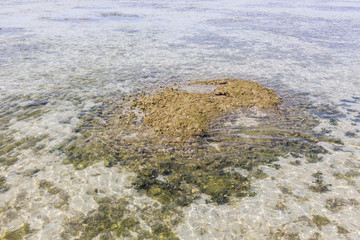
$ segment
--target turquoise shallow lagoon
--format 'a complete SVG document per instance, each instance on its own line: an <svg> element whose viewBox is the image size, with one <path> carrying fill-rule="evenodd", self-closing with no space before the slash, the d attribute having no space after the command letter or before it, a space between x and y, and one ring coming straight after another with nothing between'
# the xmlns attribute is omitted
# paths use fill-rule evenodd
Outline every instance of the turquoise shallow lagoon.
<svg viewBox="0 0 360 240"><path fill-rule="evenodd" d="M0 5L0 238L15 239L186 239L360 239L360 18L360 3L356 1L286 1L182 0L178 1L52 0L1 0ZM135 93L164 86L184 86L192 80L239 78L254 81L274 90L284 99L282 109L301 109L307 117L297 118L295 113L283 124L271 113L252 109L219 119L210 131L212 141L208 147L220 152L223 146L219 136L225 131L239 138L231 147L241 149L235 153L241 156L243 147L256 138L249 132L266 121L275 131L289 129L306 134L310 131L323 137L313 145L327 152L315 154L321 161L310 161L286 147L289 155L278 156L275 164L257 166L255 172L246 168L226 167L251 181L249 192L245 195L220 205L204 191L186 206L165 205L133 186L138 173L119 164L109 167L100 160L83 169L75 169L72 164L66 164L68 156L58 148L83 133L78 126L86 126L87 117L102 111L111 113L108 102L114 101L118 106L124 104L117 99ZM291 135L289 140L309 142L307 138ZM119 137L130 139L137 135L119 133ZM157 181L167 182L166 176L157 176ZM276 142L282 137L272 135L269 140ZM308 119L315 119L316 124L305 125ZM198 194L198 189L194 188L189 194ZM101 137L102 130L98 130L95 135ZM325 137L339 141L325 141ZM277 144L269 149L279 149Z"/></svg>

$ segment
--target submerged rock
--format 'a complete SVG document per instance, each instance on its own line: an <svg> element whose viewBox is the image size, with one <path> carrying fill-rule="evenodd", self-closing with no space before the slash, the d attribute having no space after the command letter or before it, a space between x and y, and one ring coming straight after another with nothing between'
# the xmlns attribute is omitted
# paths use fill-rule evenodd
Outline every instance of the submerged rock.
<svg viewBox="0 0 360 240"><path fill-rule="evenodd" d="M151 127L156 134L164 135L170 137L186 140L198 136L203 136L209 128L209 124L215 119L225 114L240 108L249 108L255 106L262 108L276 108L281 101L274 91L264 87L257 83L238 79L226 79L224 80L202 81L193 82L192 84L207 85L220 85L211 93L190 93L171 88L167 88L163 91L154 95L141 98L137 103L140 109L145 113L144 124Z"/></svg>

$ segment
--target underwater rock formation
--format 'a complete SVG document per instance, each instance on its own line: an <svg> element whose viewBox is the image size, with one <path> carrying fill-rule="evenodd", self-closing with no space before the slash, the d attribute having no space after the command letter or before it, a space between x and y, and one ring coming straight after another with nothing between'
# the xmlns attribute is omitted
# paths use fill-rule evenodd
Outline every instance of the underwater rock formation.
<svg viewBox="0 0 360 240"><path fill-rule="evenodd" d="M255 106L262 108L276 108L280 100L274 91L264 87L257 83L238 79L227 79L223 80L203 81L192 82L191 84L206 85L218 85L213 93L190 93L171 88L167 88L163 91L157 94L141 98L136 105L145 113L144 124L151 127L155 133L184 140L198 136L203 136L209 127L209 123L218 117L239 108L249 108Z"/></svg>
<svg viewBox="0 0 360 240"><path fill-rule="evenodd" d="M254 197L256 194L251 187L251 181L268 177L258 166L266 165L280 170L280 165L275 163L279 157L296 159L296 166L318 162L322 160L320 155L328 152L316 143L323 141L338 143L338 141L311 131L319 122L307 112L315 106L303 104L287 109L281 106L282 101L273 90L264 87L257 83L243 80L226 79L224 80L202 81L191 82L192 86L213 86L213 92L192 92L171 88L165 88L161 91L147 94L140 94L111 102L83 117L84 122L75 130L74 136L57 148L67 156L63 163L72 163L75 169L82 169L102 160L107 168L116 165L124 169L137 174L132 183L133 188L155 200L166 209L179 209L190 204L197 198L205 197L206 202L220 205L245 197ZM128 230L138 232L139 220L125 214L121 219L132 218L130 225L104 226L91 233L95 236L112 232L117 236L126 236ZM176 239L171 228L177 224L170 224L160 230L155 226L147 224L151 230L148 234L156 236L165 235L164 239ZM231 122L247 111L251 114L261 113L256 119L256 124L246 125L236 125ZM87 233L86 224L75 231L74 235ZM321 185L315 185L314 190L325 191ZM181 214L172 214L178 222L181 218ZM149 209L148 214L154 217L154 209ZM94 216L99 216L94 212Z"/></svg>

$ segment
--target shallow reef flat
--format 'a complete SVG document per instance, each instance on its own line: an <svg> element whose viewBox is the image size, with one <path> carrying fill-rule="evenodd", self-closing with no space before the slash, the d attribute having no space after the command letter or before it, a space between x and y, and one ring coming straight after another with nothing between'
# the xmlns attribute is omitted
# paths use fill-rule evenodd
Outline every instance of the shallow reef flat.
<svg viewBox="0 0 360 240"><path fill-rule="evenodd" d="M174 229L183 221L182 209L203 198L207 204L218 206L236 203L243 198L254 198L257 194L251 184L270 176L261 169L263 165L277 171L283 167L278 163L280 158L293 158L292 165L311 164L321 162L322 156L329 152L318 142L326 142L330 144L342 144L340 140L329 137L324 133L311 130L320 123L308 110L316 107L306 103L291 106L291 101L279 98L276 92L255 82L236 79L222 79L220 80L190 82L190 85L197 85L200 90L202 85L215 85L214 90L207 93L187 92L175 87L163 87L149 93L141 93L110 101L102 107L84 116L83 123L76 128L76 135L56 148L65 155L64 163L73 165L75 169L82 170L102 160L106 167L117 167L136 174L130 186L139 193L146 195L160 204L156 207L138 207L138 212L122 212L131 201L122 201L117 209L115 203L119 200L98 199L99 209L83 220L71 234L85 240L88 236L127 237L170 239L177 239ZM324 183L321 174L317 172L315 184L308 188L315 192L326 192L329 186ZM160 227L155 223L145 219L154 218L169 219ZM244 124L244 115L246 120L253 119L253 124ZM280 201L277 208L286 208ZM91 224L102 226L94 229ZM273 233L279 237L283 233ZM113 215L113 211L121 213ZM101 207L106 202L106 207Z"/></svg>
<svg viewBox="0 0 360 240"><path fill-rule="evenodd" d="M359 89L360 63L360 1L307 1L301 0L285 1L183 0L175 1L91 0L81 1L59 0L0 0L0 239L60 239L194 239L198 240L221 239L293 239L360 240L360 93Z"/></svg>

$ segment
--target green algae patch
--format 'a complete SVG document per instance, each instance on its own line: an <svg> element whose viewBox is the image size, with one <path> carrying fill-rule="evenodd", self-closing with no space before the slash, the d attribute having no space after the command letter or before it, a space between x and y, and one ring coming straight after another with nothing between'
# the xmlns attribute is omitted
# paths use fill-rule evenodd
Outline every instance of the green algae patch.
<svg viewBox="0 0 360 240"><path fill-rule="evenodd" d="M340 173L335 173L333 174L335 178L339 179L343 179L346 180L349 185L355 185L354 180L353 182L353 178L358 177L360 176L360 171L358 170L353 170L353 169L349 171L344 174Z"/></svg>
<svg viewBox="0 0 360 240"><path fill-rule="evenodd" d="M325 184L323 180L323 173L319 171L312 175L315 179L316 180L312 183L316 183L308 188L313 192L322 193L323 193L331 190L328 188L332 185L330 184Z"/></svg>
<svg viewBox="0 0 360 240"><path fill-rule="evenodd" d="M98 201L99 206L98 210L89 214L86 218L81 220L77 220L71 223L70 222L71 228L69 233L72 235L78 235L76 239L92 239L96 237L100 234L113 232L116 237L125 237L130 236L130 231L134 231L139 222L130 215L130 211L126 209L127 204L128 206L128 201L124 199L118 199L104 198ZM67 239L71 236L65 236L64 234L63 238Z"/></svg>
<svg viewBox="0 0 360 240"><path fill-rule="evenodd" d="M277 231L273 233L272 234L273 239L279 240L283 239L294 240L300 240L301 238L300 239L300 234L298 233L288 232L285 230L283 230L277 229Z"/></svg>
<svg viewBox="0 0 360 240"><path fill-rule="evenodd" d="M340 234L348 234L349 232L347 229L339 225L337 225L337 232Z"/></svg>
<svg viewBox="0 0 360 240"><path fill-rule="evenodd" d="M106 197L98 200L99 206L97 210L90 213L84 218L74 220L66 226L67 230L63 233L62 238L65 239L92 239L98 237L101 239L122 239L126 238L137 239L158 239L175 240L179 238L172 232L171 223L173 221L178 221L179 216L172 217L170 216L176 215L176 209L169 207L150 208L146 206L143 206L138 213L130 210L130 200L133 200L129 197L124 197L116 199L111 197Z"/></svg>
<svg viewBox="0 0 360 240"><path fill-rule="evenodd" d="M103 161L106 166L111 166L116 160L113 154L108 154L112 149L108 145L103 143L104 142L93 141L89 143L80 141L73 141L72 144L64 144L59 147L63 151L69 153L64 163L71 163L77 169L83 169L91 165L96 162Z"/></svg>
<svg viewBox="0 0 360 240"><path fill-rule="evenodd" d="M264 179L268 177L268 174L264 173L263 170L259 169L258 169L252 173L252 176L256 178L257 179Z"/></svg>
<svg viewBox="0 0 360 240"><path fill-rule="evenodd" d="M41 180L38 184L39 188L42 189L46 190L49 194L53 195L58 194L61 190L58 188L54 186L54 183L48 180L42 179L44 180Z"/></svg>
<svg viewBox="0 0 360 240"><path fill-rule="evenodd" d="M335 144L341 145L345 145L344 144L340 139L334 138L325 137L321 137L320 136L319 141Z"/></svg>
<svg viewBox="0 0 360 240"><path fill-rule="evenodd" d="M307 240L323 240L322 234L317 232L316 232Z"/></svg>
<svg viewBox="0 0 360 240"><path fill-rule="evenodd" d="M357 207L360 205L359 201L353 198L349 199L337 198L329 198L331 199L327 199L325 203L325 207L330 210L334 212L340 211L344 206L350 206Z"/></svg>
<svg viewBox="0 0 360 240"><path fill-rule="evenodd" d="M24 239L24 237L28 234L32 232L28 223L24 223L20 228L13 231L9 231L4 233L3 236L1 236L0 240L20 240Z"/></svg>
<svg viewBox="0 0 360 240"><path fill-rule="evenodd" d="M32 148L36 150L36 146L37 148L41 142L48 137L47 133L42 135L38 136L26 136L18 140L6 135L0 136L0 164L9 166L13 164L17 161L18 161L19 152L18 151Z"/></svg>
<svg viewBox="0 0 360 240"><path fill-rule="evenodd" d="M2 193L6 192L9 188L9 187L6 183L6 178L0 175L0 193Z"/></svg>
<svg viewBox="0 0 360 240"><path fill-rule="evenodd" d="M216 174L211 173L202 175L197 179L195 184L197 184L202 192L211 196L212 201L218 204L223 204L228 202L230 196L244 197L249 193L250 187L250 183L248 179L244 177L237 173L227 173L224 172Z"/></svg>
<svg viewBox="0 0 360 240"><path fill-rule="evenodd" d="M176 138L183 140L190 139L197 136L203 136L209 128L209 124L215 119L238 108L247 108L255 106L262 108L276 108L281 101L274 91L266 88L255 82L242 80L228 79L227 80L213 81L193 82L193 84L212 85L210 84L220 85L211 93L190 93L171 88L167 88L163 91L154 95L142 97L136 104L145 114L144 120L144 124L152 129L155 133L169 137Z"/></svg>
<svg viewBox="0 0 360 240"><path fill-rule="evenodd" d="M68 208L70 196L64 190L60 188L55 186L55 184L51 181L44 179L41 180L41 181L37 183L38 187L46 192L51 195L55 195L57 196L56 201L55 201L53 206L56 208L65 210Z"/></svg>
<svg viewBox="0 0 360 240"><path fill-rule="evenodd" d="M334 212L337 212L343 209L343 207L349 204L348 201L342 198L330 198L326 200L325 204L325 208Z"/></svg>
<svg viewBox="0 0 360 240"><path fill-rule="evenodd" d="M320 228L322 226L324 226L330 224L331 222L327 217L318 215L313 215L312 218L312 222L317 226Z"/></svg>

